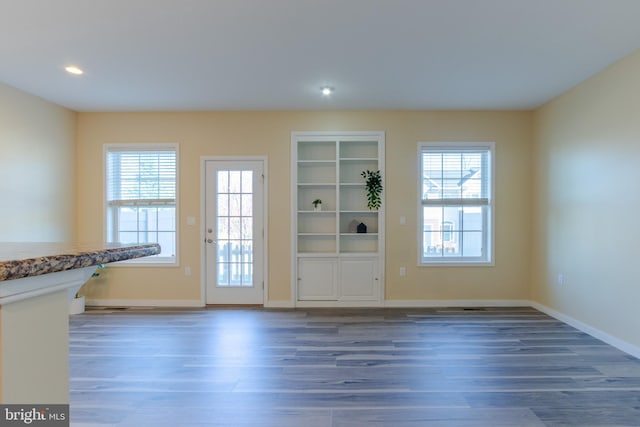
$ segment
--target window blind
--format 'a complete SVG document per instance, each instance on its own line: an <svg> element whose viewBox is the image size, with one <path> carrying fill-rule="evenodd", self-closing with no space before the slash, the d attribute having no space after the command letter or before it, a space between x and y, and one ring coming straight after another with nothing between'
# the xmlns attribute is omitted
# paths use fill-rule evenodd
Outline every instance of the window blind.
<svg viewBox="0 0 640 427"><path fill-rule="evenodd" d="M488 148L458 149L435 148L424 145L421 150L422 174L422 205L440 205L444 204L467 205L485 205L490 203L490 189L489 172L490 152Z"/></svg>
<svg viewBox="0 0 640 427"><path fill-rule="evenodd" d="M107 200L110 205L129 204L167 204L171 202L175 203L176 195L176 152L172 150L164 150L134 151L118 149L109 149L107 153Z"/></svg>

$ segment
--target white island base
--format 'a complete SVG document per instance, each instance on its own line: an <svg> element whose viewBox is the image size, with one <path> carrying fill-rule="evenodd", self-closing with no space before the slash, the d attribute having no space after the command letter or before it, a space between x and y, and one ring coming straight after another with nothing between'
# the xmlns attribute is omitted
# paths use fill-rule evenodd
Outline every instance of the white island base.
<svg viewBox="0 0 640 427"><path fill-rule="evenodd" d="M6 294L4 287L31 289L27 291L0 297L0 402L22 404L69 404L69 295L73 296L84 283L91 277L97 266L78 269L13 280L0 283L1 294Z"/></svg>
<svg viewBox="0 0 640 427"><path fill-rule="evenodd" d="M69 313L70 303L76 293L101 264L160 254L160 246L156 244L126 245L114 244L32 243L0 243L0 404L45 405L69 405Z"/></svg>

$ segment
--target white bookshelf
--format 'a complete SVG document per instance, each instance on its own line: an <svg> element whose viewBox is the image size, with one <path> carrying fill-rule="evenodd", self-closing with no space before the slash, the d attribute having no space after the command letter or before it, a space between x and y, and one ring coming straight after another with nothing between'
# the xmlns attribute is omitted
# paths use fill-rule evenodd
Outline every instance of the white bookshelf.
<svg viewBox="0 0 640 427"><path fill-rule="evenodd" d="M384 238L384 190L382 207L376 211L368 209L364 179L360 174L366 170L380 170L384 181L384 132L292 132L292 180L293 290L297 306L377 305L382 303L383 290ZM317 199L322 199L322 210L315 210L312 202ZM361 222L366 225L366 233L358 233L358 226Z"/></svg>

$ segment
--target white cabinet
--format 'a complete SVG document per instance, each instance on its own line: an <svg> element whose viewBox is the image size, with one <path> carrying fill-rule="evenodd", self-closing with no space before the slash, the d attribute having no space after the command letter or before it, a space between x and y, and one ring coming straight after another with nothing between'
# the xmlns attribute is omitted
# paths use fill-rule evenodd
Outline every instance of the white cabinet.
<svg viewBox="0 0 640 427"><path fill-rule="evenodd" d="M367 170L380 171L384 183L384 132L292 132L292 201L293 291L297 305L306 306L305 302L324 301L326 306L353 305L378 305L382 303L384 259L384 189L382 195L382 206L375 210L368 209L365 181L361 173ZM313 203L321 199L321 205L317 209Z"/></svg>
<svg viewBox="0 0 640 427"><path fill-rule="evenodd" d="M338 273L337 275L338 265L336 259L326 258L301 258L298 262L298 297L300 300L313 301L331 301L337 299L337 295Z"/></svg>
<svg viewBox="0 0 640 427"><path fill-rule="evenodd" d="M378 293L380 288L377 283L378 279L378 258L366 257L368 258L351 258L341 259L339 263L340 298L344 300L378 301L380 297Z"/></svg>

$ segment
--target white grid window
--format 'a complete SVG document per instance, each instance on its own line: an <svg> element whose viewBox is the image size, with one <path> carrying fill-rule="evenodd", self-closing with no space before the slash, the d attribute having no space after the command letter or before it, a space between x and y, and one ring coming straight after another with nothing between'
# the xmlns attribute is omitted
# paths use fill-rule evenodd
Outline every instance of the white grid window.
<svg viewBox="0 0 640 427"><path fill-rule="evenodd" d="M107 240L111 242L130 243L160 243L162 252L157 256L128 261L128 263L176 263L177 231L177 145L161 145L137 146L115 144L106 146L106 176Z"/></svg>
<svg viewBox="0 0 640 427"><path fill-rule="evenodd" d="M494 143L418 143L419 165L420 213L419 261L421 265L454 264L492 264L492 216L493 208L492 188Z"/></svg>

